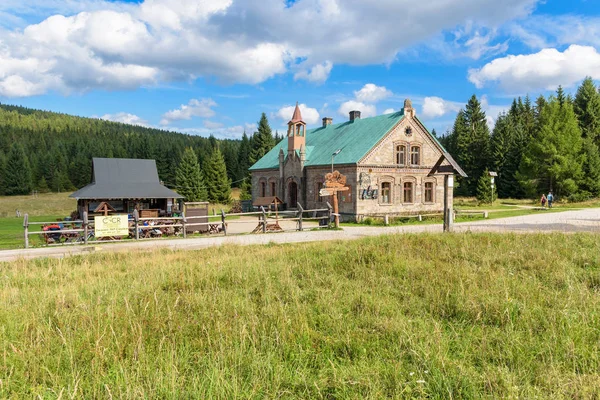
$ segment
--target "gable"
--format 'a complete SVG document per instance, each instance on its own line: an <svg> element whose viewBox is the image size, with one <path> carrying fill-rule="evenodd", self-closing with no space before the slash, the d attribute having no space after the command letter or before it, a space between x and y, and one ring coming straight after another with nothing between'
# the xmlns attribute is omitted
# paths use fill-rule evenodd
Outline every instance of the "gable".
<svg viewBox="0 0 600 400"><path fill-rule="evenodd" d="M407 149L411 146L421 146L421 166L432 167L439 159L444 152L443 148L418 119L414 118L405 118L393 129L380 140L359 162L360 165L387 165L396 166L395 153L396 146L402 144L406 145ZM407 127L411 129L411 134L407 136L406 131Z"/></svg>

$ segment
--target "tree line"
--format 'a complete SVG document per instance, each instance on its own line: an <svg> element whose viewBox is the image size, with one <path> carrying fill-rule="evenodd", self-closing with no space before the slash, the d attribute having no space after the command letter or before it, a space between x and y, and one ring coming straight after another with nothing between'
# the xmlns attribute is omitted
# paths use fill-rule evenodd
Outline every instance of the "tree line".
<svg viewBox="0 0 600 400"><path fill-rule="evenodd" d="M453 127L439 140L466 172L469 178L459 178L455 194L461 196L477 196L482 200L490 197L490 178L487 171L497 171L496 183L498 198L535 198L551 191L557 196L579 201L600 196L600 91L591 78L586 78L578 88L574 97L565 93L562 87L548 97L541 95L532 103L529 97L514 99L509 110L499 115L492 131L488 128L487 117L474 94L463 109L458 112Z"/></svg>
<svg viewBox="0 0 600 400"><path fill-rule="evenodd" d="M265 113L261 115L257 132L243 135L241 140L216 139L212 134L209 138L91 118L86 118L10 105L0 104L0 195L19 195L28 194L35 190L39 192L56 192L73 191L91 183L92 157L155 159L159 176L165 185L176 190L193 201L229 202L231 187L241 187L249 194L249 167L273 147L281 138L278 133L273 135Z"/></svg>

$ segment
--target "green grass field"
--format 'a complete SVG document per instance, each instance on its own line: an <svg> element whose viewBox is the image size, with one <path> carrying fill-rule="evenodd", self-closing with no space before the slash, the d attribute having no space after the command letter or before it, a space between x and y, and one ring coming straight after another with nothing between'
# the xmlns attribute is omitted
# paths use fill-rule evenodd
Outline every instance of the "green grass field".
<svg viewBox="0 0 600 400"><path fill-rule="evenodd" d="M167 251L94 254L58 260L47 259L0 264L2 275L0 282L0 398L374 398L504 398L591 399L600 397L600 235L441 234L388 236L351 242L240 247L229 246L190 252Z"/></svg>

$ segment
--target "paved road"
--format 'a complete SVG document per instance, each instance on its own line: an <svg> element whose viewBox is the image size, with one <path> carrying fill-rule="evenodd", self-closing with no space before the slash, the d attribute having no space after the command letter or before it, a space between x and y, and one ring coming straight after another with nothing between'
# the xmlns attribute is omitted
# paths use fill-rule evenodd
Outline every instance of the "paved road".
<svg viewBox="0 0 600 400"><path fill-rule="evenodd" d="M443 231L441 225L415 225L391 227L373 227L365 226L347 227L339 231L311 231L229 236L202 237L186 239L173 239L117 243L89 246L57 247L0 251L0 261L10 261L20 258L55 257L62 257L78 254L84 254L97 251L125 251L163 248L193 250L226 244L248 245L274 243L290 243L332 240L347 240L356 239L361 237L400 233L437 232ZM564 232L595 232L600 233L600 209L595 208L544 214L538 214L455 224L455 232L551 232L555 231Z"/></svg>

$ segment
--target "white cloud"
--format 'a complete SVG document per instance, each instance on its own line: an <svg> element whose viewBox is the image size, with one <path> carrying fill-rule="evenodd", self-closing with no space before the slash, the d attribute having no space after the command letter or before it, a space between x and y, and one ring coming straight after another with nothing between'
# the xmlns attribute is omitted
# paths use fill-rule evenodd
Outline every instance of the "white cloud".
<svg viewBox="0 0 600 400"><path fill-rule="evenodd" d="M323 63L315 65L311 68L302 70L298 72L294 75L294 80L306 80L310 82L317 83L321 83L325 82L328 78L333 66L331 62L327 61Z"/></svg>
<svg viewBox="0 0 600 400"><path fill-rule="evenodd" d="M320 117L319 113L316 108L311 108L303 104L298 104L304 121L308 125L313 125L319 121ZM278 110L276 116L284 122L288 122L292 117L296 106L285 106Z"/></svg>
<svg viewBox="0 0 600 400"><path fill-rule="evenodd" d="M206 120L203 122L205 127L208 129L218 129L223 128L224 125L221 123L208 120Z"/></svg>
<svg viewBox="0 0 600 400"><path fill-rule="evenodd" d="M361 118L376 116L377 114L375 105L371 105L360 102L354 100L350 100L345 102L341 104L339 110L338 108L338 112L342 117L349 118L349 111L361 111Z"/></svg>
<svg viewBox="0 0 600 400"><path fill-rule="evenodd" d="M438 118L450 112L456 112L461 109L461 105L462 104L445 100L439 97L431 96L433 97L425 97L423 100L422 112L422 116L426 119Z"/></svg>
<svg viewBox="0 0 600 400"><path fill-rule="evenodd" d="M563 52L553 49L544 49L537 53L528 55L510 55L502 58L498 58L478 69L470 69L468 75L469 80L477 87L481 88L492 82L498 82L501 87L513 93L521 93L543 89L554 90L560 85L567 87L575 85L588 75L595 79L600 79L600 54L595 48L588 46L571 45Z"/></svg>
<svg viewBox="0 0 600 400"><path fill-rule="evenodd" d="M190 100L187 105L181 105L179 109L171 110L162 115L162 119L160 122L161 125L168 125L174 121L183 120L189 120L193 117L208 118L214 116L215 113L212 107L218 106L212 99L208 98L199 100L195 99Z"/></svg>
<svg viewBox="0 0 600 400"><path fill-rule="evenodd" d="M383 86L378 86L372 83L367 83L358 91L354 92L357 102L376 103L393 95L394 94Z"/></svg>
<svg viewBox="0 0 600 400"><path fill-rule="evenodd" d="M420 3L407 0L380 0L376 2L358 2L354 0L299 0L292 2L277 0L210 0L146 0L139 4L96 0L3 0L0 5L0 13L15 16L8 25L26 21L41 21L35 24L0 32L0 65L21 63L22 67L0 74L0 95L12 97L35 95L55 90L63 93L82 92L95 89L120 90L173 81L192 81L199 78L216 78L224 82L257 84L279 74L297 70L296 79L304 79L318 83L326 79L334 65L342 63L356 65L392 63L400 51L448 30L476 20L481 27L493 27L517 17L528 15L539 0L432 0ZM486 39L476 45L480 52L486 47L496 47ZM402 32L402 40L398 40L398 32Z"/></svg>
<svg viewBox="0 0 600 400"><path fill-rule="evenodd" d="M120 112L115 114L106 114L100 117L100 119L132 125L149 126L148 122L136 115L129 113L124 112Z"/></svg>
<svg viewBox="0 0 600 400"><path fill-rule="evenodd" d="M574 44L585 45L590 45L597 48L600 47L600 17L594 16L584 16L568 14L566 15L538 15L532 16L521 22L510 23L505 30L511 37L520 39L524 43L531 48L537 50L545 48Z"/></svg>
<svg viewBox="0 0 600 400"><path fill-rule="evenodd" d="M386 114L390 114L395 112L396 111L392 108L389 108L383 111L384 116Z"/></svg>

